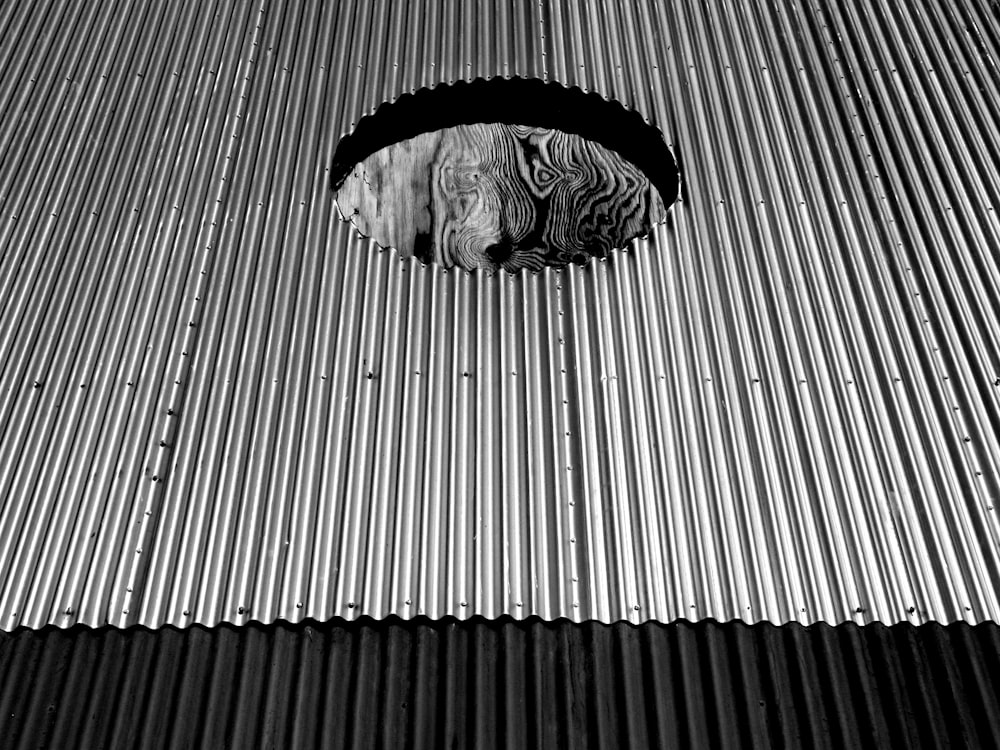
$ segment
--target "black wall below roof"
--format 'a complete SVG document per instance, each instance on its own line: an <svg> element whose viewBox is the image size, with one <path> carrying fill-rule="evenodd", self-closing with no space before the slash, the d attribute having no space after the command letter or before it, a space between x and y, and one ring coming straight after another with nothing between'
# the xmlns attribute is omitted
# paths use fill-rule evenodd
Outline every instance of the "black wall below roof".
<svg viewBox="0 0 1000 750"><path fill-rule="evenodd" d="M0 634L0 747L237 747L456 747L976 747L1000 747L1000 704L993 676L1000 674L1000 626L984 625L809 626L703 622L641 625L499 620L443 621L390 619L214 628L24 630Z"/></svg>

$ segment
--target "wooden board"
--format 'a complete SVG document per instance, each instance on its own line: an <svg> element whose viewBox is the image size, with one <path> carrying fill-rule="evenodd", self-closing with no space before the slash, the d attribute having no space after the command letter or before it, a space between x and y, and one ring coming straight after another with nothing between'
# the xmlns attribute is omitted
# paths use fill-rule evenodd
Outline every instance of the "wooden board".
<svg viewBox="0 0 1000 750"><path fill-rule="evenodd" d="M421 135L386 147L356 165L336 195L341 212L364 234L406 256L448 267L518 270L587 262L591 257L605 257L612 249L625 247L632 239L648 234L654 224L665 221L666 210L657 191L639 169L602 145L560 131L505 124L462 125Z"/></svg>

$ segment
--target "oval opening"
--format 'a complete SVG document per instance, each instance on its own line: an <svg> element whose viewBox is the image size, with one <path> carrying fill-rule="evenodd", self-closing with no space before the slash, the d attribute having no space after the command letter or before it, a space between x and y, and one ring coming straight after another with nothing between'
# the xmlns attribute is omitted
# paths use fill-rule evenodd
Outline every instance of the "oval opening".
<svg viewBox="0 0 1000 750"><path fill-rule="evenodd" d="M587 262L624 246L666 219L666 211L678 195L678 167L658 130L616 102L553 83L515 78L456 83L408 94L382 106L339 142L332 168L332 185L341 213L364 235L407 256L449 267L515 271Z"/></svg>

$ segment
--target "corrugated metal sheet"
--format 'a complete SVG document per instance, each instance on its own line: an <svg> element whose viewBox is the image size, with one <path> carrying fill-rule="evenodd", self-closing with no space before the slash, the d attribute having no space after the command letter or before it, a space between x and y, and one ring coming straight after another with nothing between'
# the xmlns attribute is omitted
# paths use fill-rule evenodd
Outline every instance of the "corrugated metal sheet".
<svg viewBox="0 0 1000 750"><path fill-rule="evenodd" d="M54 1L0 6L0 625L174 623L397 615L674 619L950 621L997 619L1000 305L997 23L982 3L570 3L159 3ZM636 109L666 134L685 181L670 224L630 252L584 269L489 279L403 263L355 238L337 220L326 176L338 138L383 100L438 82L508 74L549 79L599 92Z"/></svg>
<svg viewBox="0 0 1000 750"><path fill-rule="evenodd" d="M827 626L718 624L713 622L641 625L526 621L365 620L348 623L195 627L178 630L54 628L0 635L0 740L5 748L74 747L338 748L342 747L485 748L495 747L652 748L830 748L997 747L1000 742L1000 699L994 677L1000 667L1000 629L996 624Z"/></svg>

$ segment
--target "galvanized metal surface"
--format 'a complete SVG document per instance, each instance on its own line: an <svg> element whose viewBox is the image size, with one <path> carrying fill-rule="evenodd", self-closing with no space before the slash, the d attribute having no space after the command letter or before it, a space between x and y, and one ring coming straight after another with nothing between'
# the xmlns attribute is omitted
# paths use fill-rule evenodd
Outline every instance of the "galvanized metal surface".
<svg viewBox="0 0 1000 750"><path fill-rule="evenodd" d="M53 2L0 5L0 625L175 623L401 615L675 620L679 617L811 622L998 619L1000 361L997 23L982 3L649 3L203 3ZM507 74L542 77L600 92L640 111L664 132L682 168L683 192L669 225L630 252L586 269L488 278L404 264L352 236L337 218L325 176L339 137L382 101L437 82Z"/></svg>
<svg viewBox="0 0 1000 750"><path fill-rule="evenodd" d="M364 620L353 622L169 628L23 630L0 636L0 742L5 748L70 747L339 748L343 747L804 748L990 748L1000 743L1000 701L993 676L1000 667L1000 631L996 624L827 626L718 624L714 622L641 625L526 621Z"/></svg>

